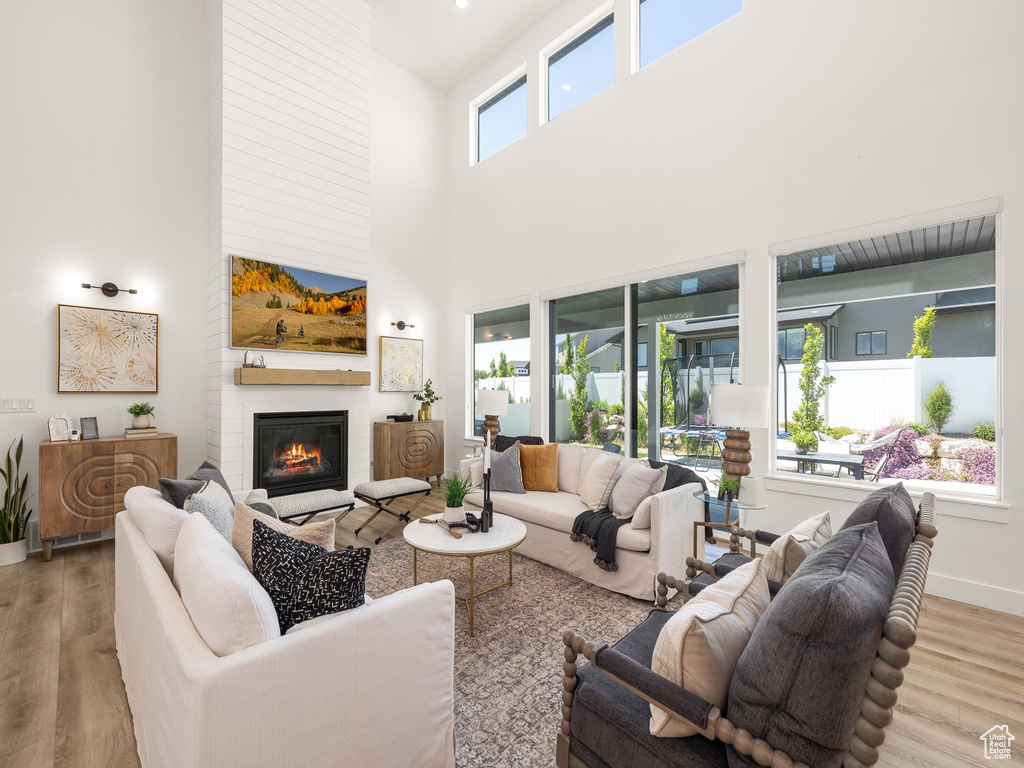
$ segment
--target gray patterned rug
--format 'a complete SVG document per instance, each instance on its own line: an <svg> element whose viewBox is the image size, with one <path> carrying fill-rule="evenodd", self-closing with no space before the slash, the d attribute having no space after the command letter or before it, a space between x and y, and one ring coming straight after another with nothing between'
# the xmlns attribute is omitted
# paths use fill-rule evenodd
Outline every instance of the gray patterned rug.
<svg viewBox="0 0 1024 768"><path fill-rule="evenodd" d="M569 628L594 641L614 642L645 618L654 604L610 592L523 556L513 555L514 582L475 600L475 637L470 637L465 603L457 600L455 618L455 718L458 768L549 768L554 766L555 739L561 720L562 631ZM412 584L412 550L399 538L375 547L368 566L367 593L378 598ZM468 592L468 560L420 554L420 581L451 578L459 595ZM507 554L476 559L477 590L503 581L507 575Z"/></svg>

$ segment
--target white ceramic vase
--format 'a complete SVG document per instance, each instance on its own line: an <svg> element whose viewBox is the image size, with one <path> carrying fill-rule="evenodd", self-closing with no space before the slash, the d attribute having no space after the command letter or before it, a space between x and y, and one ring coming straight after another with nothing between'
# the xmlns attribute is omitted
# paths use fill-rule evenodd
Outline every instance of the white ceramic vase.
<svg viewBox="0 0 1024 768"><path fill-rule="evenodd" d="M0 566L12 565L24 561L27 556L27 539L22 540L11 543L0 544Z"/></svg>
<svg viewBox="0 0 1024 768"><path fill-rule="evenodd" d="M150 428L156 425L155 424L152 414L144 414L142 415L133 417L131 422L132 428L139 429Z"/></svg>
<svg viewBox="0 0 1024 768"><path fill-rule="evenodd" d="M465 522L466 516L464 506L457 507L446 507L442 516L444 521L449 524Z"/></svg>

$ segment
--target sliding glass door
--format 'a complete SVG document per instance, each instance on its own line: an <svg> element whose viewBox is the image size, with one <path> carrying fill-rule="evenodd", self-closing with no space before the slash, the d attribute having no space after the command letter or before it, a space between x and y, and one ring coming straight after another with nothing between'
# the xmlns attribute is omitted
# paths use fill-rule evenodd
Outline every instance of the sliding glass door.
<svg viewBox="0 0 1024 768"><path fill-rule="evenodd" d="M601 446L620 452L624 444L625 380L623 351L625 328L625 287L618 287L549 301L551 337L549 341L551 378L549 440Z"/></svg>
<svg viewBox="0 0 1024 768"><path fill-rule="evenodd" d="M526 304L475 314L473 318L473 361L475 389L494 389L506 391L509 403L508 414L500 418L500 434L518 436L531 434L530 382L531 378L530 343L530 307ZM473 435L483 436L483 423L485 416L474 409Z"/></svg>

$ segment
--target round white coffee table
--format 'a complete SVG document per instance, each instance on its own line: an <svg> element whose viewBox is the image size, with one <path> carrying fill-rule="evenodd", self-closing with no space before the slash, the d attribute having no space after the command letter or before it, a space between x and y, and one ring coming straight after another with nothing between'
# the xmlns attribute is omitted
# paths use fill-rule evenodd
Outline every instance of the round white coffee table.
<svg viewBox="0 0 1024 768"><path fill-rule="evenodd" d="M512 550L522 542L526 535L525 525L515 518L495 513L494 522L487 533L469 533L462 529L458 529L462 536L456 539L440 525L423 523L418 521L407 524L403 532L404 539L413 548L413 577L414 585L418 583L418 555L420 551L448 557L463 557L469 559L469 594L465 596L456 595L456 599L466 601L469 623L470 635L474 637L474 600L481 595L512 583ZM474 562L477 557L498 554L507 551L509 560L508 580L477 592L475 586ZM437 514L424 517L429 521L437 519L442 515Z"/></svg>

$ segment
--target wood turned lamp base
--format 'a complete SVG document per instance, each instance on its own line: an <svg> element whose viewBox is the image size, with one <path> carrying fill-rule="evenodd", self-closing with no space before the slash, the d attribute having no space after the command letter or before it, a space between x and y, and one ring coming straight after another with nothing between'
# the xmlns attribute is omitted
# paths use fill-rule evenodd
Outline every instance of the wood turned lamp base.
<svg viewBox="0 0 1024 768"><path fill-rule="evenodd" d="M741 478L750 475L750 463L752 459L750 437L750 431L738 429L728 429L725 434L724 449L722 453L722 470L724 474Z"/></svg>
<svg viewBox="0 0 1024 768"><path fill-rule="evenodd" d="M485 415L483 427L485 439L492 448L494 447L496 438L500 431L500 424L498 416L492 415Z"/></svg>

